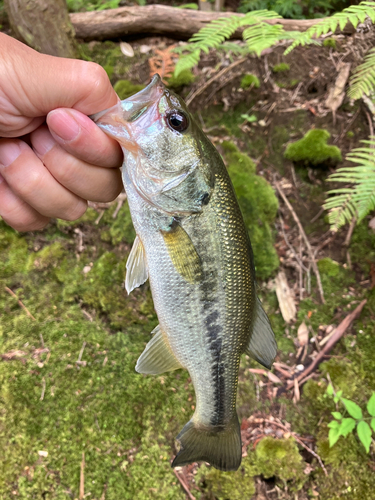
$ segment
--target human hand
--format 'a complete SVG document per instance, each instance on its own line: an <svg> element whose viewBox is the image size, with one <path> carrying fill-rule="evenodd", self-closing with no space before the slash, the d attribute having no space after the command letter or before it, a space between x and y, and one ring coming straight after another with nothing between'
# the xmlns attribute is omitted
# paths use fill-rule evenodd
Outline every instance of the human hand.
<svg viewBox="0 0 375 500"><path fill-rule="evenodd" d="M120 168L122 162L122 153L118 144L102 132L87 116L113 106L118 99L103 68L94 63L77 60L59 58L41 54L0 32L0 217L17 231L37 230L43 228L52 216L72 221L78 218L86 211L87 200L105 202L114 200L122 188Z"/></svg>

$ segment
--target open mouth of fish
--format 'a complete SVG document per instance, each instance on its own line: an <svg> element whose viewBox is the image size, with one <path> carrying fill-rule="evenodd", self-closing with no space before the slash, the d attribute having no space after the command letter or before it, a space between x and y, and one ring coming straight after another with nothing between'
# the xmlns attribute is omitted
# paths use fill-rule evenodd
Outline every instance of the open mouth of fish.
<svg viewBox="0 0 375 500"><path fill-rule="evenodd" d="M162 82L159 75L155 74L149 84L142 90L133 96L119 102L115 105L108 109L90 116L93 121L99 124L100 128L110 136L115 139L126 149L133 152L137 152L137 136L147 127L149 127L160 119L159 102L162 95L168 91Z"/></svg>

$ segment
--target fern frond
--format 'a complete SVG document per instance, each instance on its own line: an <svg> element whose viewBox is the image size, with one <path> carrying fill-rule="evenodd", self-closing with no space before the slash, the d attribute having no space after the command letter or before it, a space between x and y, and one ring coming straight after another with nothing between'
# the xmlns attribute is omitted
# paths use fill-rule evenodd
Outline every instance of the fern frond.
<svg viewBox="0 0 375 500"><path fill-rule="evenodd" d="M175 76L178 76L182 71L187 70L192 68L198 64L200 59L201 50L198 48L187 54L185 54L181 57L178 60L176 64L175 70L174 72Z"/></svg>
<svg viewBox="0 0 375 500"><path fill-rule="evenodd" d="M217 48L222 45L225 40L229 39L238 28L244 26L250 26L245 29L248 49L259 54L264 48L268 48L278 41L283 30L282 26L276 25L272 26L262 22L266 19L270 19L281 18L276 12L265 10L260 10L251 12L243 16L232 16L218 19L211 22L196 33L189 39L188 44L178 51L187 52L179 58L175 71L176 76L184 70L189 69L198 64L202 50L207 54L210 49Z"/></svg>
<svg viewBox="0 0 375 500"><path fill-rule="evenodd" d="M333 230L336 230L347 222L350 222L354 215L360 221L370 212L375 209L375 137L371 137L370 140L360 141L368 146L353 149L346 157L347 160L357 164L356 166L339 168L336 172L328 177L329 182L338 182L348 184L352 184L352 187L346 187L332 190L328 192L329 197L324 204L324 208L329 210L329 221Z"/></svg>
<svg viewBox="0 0 375 500"><path fill-rule="evenodd" d="M344 10L324 19L320 22L311 27L305 32L300 34L286 50L283 54L287 55L296 47L300 45L306 45L313 38L318 38L321 36L326 34L331 31L334 32L339 26L342 31L348 22L349 22L356 28L359 23L365 21L366 17L370 18L372 22L375 22L375 1L365 1L357 5L353 5L344 9Z"/></svg>
<svg viewBox="0 0 375 500"><path fill-rule="evenodd" d="M365 57L363 62L355 69L350 81L350 87L348 91L348 96L353 99L357 99L361 98L364 94L368 95L375 90L375 48L372 48Z"/></svg>
<svg viewBox="0 0 375 500"><path fill-rule="evenodd" d="M239 26L242 19L242 17L234 16L229 16L231 17L220 18L211 22L206 26L202 28L189 39L189 43L195 44L197 48L207 53L210 48L216 48L227 39L229 39Z"/></svg>
<svg viewBox="0 0 375 500"><path fill-rule="evenodd" d="M260 22L245 29L243 33L243 37L247 44L249 52L255 52L259 57L262 51L272 46L279 41L284 31L283 27L277 24L275 25L271 25L264 22Z"/></svg>

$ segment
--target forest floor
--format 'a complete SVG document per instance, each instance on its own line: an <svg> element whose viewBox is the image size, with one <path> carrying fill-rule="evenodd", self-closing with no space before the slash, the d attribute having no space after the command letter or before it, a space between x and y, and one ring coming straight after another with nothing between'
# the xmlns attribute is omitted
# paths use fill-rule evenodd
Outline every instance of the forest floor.
<svg viewBox="0 0 375 500"><path fill-rule="evenodd" d="M224 53L209 54L186 82L164 75L169 84L191 102L190 109L227 162L253 242L260 295L275 332L280 349L271 375L245 356L241 363L237 404L244 446L242 467L235 473L222 473L202 463L172 470L169 464L176 451L175 437L194 412L194 391L187 372L178 371L155 377L138 375L133 368L157 322L148 283L127 296L123 286L126 260L135 236L124 195L111 204L92 203L84 216L76 222L52 221L43 232L19 234L0 221L0 445L0 499L79 499L102 500L139 499L297 500L372 499L375 486L375 447L368 453L353 432L329 448L328 435L332 411L345 411L326 391L328 384L364 408L375 387L375 232L368 226L370 217L355 227L331 233L322 205L331 186L325 181L333 165L314 168L289 162L283 157L287 143L298 140L312 128L329 130L329 143L339 147L343 156L373 132L364 103L346 98L335 115L324 105L330 88L334 86L343 61L355 65L373 39L370 33L358 40L336 37L335 46L299 48L285 57L281 46L258 58L249 58L236 65L241 56ZM83 56L104 65L121 98L136 91L150 79L149 56L157 67L172 63L169 47L177 42L168 39L152 38L131 42L137 57L125 58L117 42L94 42L82 45ZM364 310L309 379L299 384L294 380L320 353L326 337L366 298ZM276 276L283 270L297 314L288 324L284 320L276 292ZM282 195L288 199L311 245L311 252ZM255 75L260 83L245 89L241 82L245 74ZM248 165L249 171L247 190L242 191L241 165ZM323 304L312 262L317 263L324 295ZM224 68L228 68L221 78L211 80ZM254 199L248 203L246 192L254 192Z"/></svg>

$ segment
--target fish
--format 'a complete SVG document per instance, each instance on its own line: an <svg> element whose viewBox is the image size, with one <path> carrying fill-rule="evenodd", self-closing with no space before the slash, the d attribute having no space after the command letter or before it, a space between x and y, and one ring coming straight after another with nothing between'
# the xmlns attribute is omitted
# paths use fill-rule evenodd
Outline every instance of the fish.
<svg viewBox="0 0 375 500"><path fill-rule="evenodd" d="M92 117L99 127L122 146L124 157L122 177L136 234L135 240L127 261L125 286L128 293L149 280L159 324L138 360L135 369L140 374L156 375L182 368L188 371L195 390L196 402L194 415L177 436L180 448L172 463L172 467L203 461L220 470L233 471L239 468L242 456L240 426L236 410L236 397L241 354L246 353L269 369L276 355L277 347L272 327L257 295L253 255L249 236L226 168L220 155L188 110L183 100L164 85L158 75L154 75L150 83L141 91Z"/></svg>

